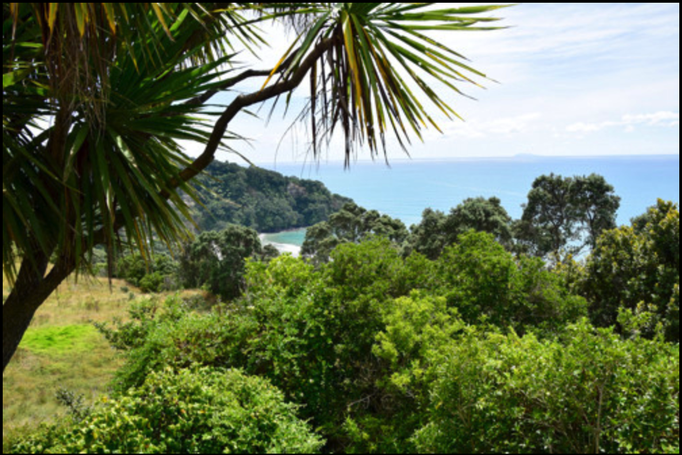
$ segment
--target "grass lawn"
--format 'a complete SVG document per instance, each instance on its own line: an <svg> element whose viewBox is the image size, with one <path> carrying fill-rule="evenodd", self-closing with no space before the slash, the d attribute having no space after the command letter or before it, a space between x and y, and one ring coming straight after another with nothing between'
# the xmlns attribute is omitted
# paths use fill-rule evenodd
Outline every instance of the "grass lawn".
<svg viewBox="0 0 682 455"><path fill-rule="evenodd" d="M80 276L77 282L72 278L67 279L37 312L18 349L3 375L3 443L5 438L35 427L42 422L54 421L65 414L65 408L56 401L55 394L58 389L63 388L84 396L87 403L91 403L99 395L107 392L107 386L115 371L123 363L120 355L110 347L105 339L92 325L92 321L103 322L110 321L115 317L126 319L128 305L140 295L139 290L120 280L113 279L111 289L106 278L92 278ZM3 302L10 291L7 281L3 278Z"/></svg>

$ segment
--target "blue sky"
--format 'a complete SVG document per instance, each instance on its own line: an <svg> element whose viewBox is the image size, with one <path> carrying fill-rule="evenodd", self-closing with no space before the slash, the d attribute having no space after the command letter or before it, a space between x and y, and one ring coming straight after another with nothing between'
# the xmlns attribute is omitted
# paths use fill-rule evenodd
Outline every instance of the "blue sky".
<svg viewBox="0 0 682 455"><path fill-rule="evenodd" d="M679 3L530 3L521 4L496 12L508 29L490 32L444 32L431 36L470 58L473 66L500 83L484 82L485 90L470 86L464 90L477 101L457 96L448 97L450 104L466 121L450 121L443 117L438 122L445 134L429 130L423 143L416 141L410 149L411 159L434 159L468 157L492 157L531 154L553 156L679 154ZM252 139L251 144L234 144L235 148L254 162L267 164L306 160L308 136L302 127L294 134L283 135L295 117L292 111L284 120L280 110L269 123L241 113L232 123L229 129ZM292 37L273 26L267 37L274 46L259 53L260 62L244 54L244 62L260 68L270 68L285 50ZM334 161L342 158L343 150L340 140L322 159ZM396 144L389 142L389 159L394 161L407 158ZM247 92L258 88L263 81L253 81L238 88ZM300 105L307 92L302 88L294 94ZM218 158L234 161L237 157L220 152ZM369 151L360 151L358 159L369 159ZM270 108L265 106L258 112L265 118ZM199 152L193 147L187 147L191 155ZM230 96L217 100L229 103Z"/></svg>

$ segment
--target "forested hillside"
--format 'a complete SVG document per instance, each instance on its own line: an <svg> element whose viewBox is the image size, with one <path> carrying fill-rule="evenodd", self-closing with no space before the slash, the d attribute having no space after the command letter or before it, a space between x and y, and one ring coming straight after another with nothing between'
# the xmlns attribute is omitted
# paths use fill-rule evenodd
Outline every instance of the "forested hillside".
<svg viewBox="0 0 682 455"><path fill-rule="evenodd" d="M251 228L261 232L274 232L283 230L310 226L327 219L329 215L338 211L350 199L331 193L321 182L284 176L278 173L255 167L244 168L238 165L225 162L214 161L207 169L208 174L199 178L199 194L204 207L195 206L195 218L200 231L217 230L223 229L228 224L237 224Z"/></svg>

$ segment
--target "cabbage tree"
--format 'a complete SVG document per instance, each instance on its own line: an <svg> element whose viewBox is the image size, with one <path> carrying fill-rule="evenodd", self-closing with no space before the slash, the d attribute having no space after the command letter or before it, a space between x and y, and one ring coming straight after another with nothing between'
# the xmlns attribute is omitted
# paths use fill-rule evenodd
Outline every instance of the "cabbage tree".
<svg viewBox="0 0 682 455"><path fill-rule="evenodd" d="M478 83L485 77L454 50L428 36L430 32L492 29L493 18L480 16L499 6L445 7L425 3L3 3L3 269L13 288L3 307L3 369L7 366L36 310L68 275L87 266L94 245L105 245L111 259L121 240L148 256L152 236L173 245L188 237L188 198L196 195L189 182L212 162L217 151L240 137L227 131L231 120L251 106L289 95L304 82L310 85L310 100L300 116L310 122L312 150L316 155L336 131L344 136L347 161L363 145L372 157L386 151L386 136L394 136L403 147L429 127L439 128L431 112L439 111L452 119L459 115L441 96L446 91L461 93L461 85ZM258 27L274 20L283 21L297 31L286 54L269 69L232 67L234 54L244 48L254 50L264 43ZM266 78L261 90L234 96L227 105L211 104L214 96L254 77ZM205 149L195 158L187 156L179 144L180 140L199 142Z"/></svg>

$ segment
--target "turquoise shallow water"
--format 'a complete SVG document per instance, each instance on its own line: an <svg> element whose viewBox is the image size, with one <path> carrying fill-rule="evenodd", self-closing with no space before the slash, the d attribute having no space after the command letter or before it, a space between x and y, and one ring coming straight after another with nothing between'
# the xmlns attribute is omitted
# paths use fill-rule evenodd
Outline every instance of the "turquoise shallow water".
<svg viewBox="0 0 682 455"><path fill-rule="evenodd" d="M659 198L679 202L679 156L635 156L631 157L591 157L569 158L525 157L491 159L466 159L446 161L403 161L391 163L390 169L383 162L355 164L349 171L344 171L342 163L330 163L312 167L301 164L280 164L263 167L291 176L320 180L333 192L352 198L360 205L399 218L408 226L420 221L422 211L427 207L447 212L466 198L481 196L487 197L498 196L513 219L522 215L522 207L534 179L543 174L553 173L565 176L600 174L615 187L615 193L621 197L621 207L618 213L618 224L627 224L631 218L642 213ZM278 240L267 239L275 242L301 245L304 235L303 230L278 234Z"/></svg>
<svg viewBox="0 0 682 455"><path fill-rule="evenodd" d="M305 237L306 229L302 229L300 230L286 231L278 233L272 234L265 234L264 239L271 243L282 244L288 244L300 246L303 244Z"/></svg>

